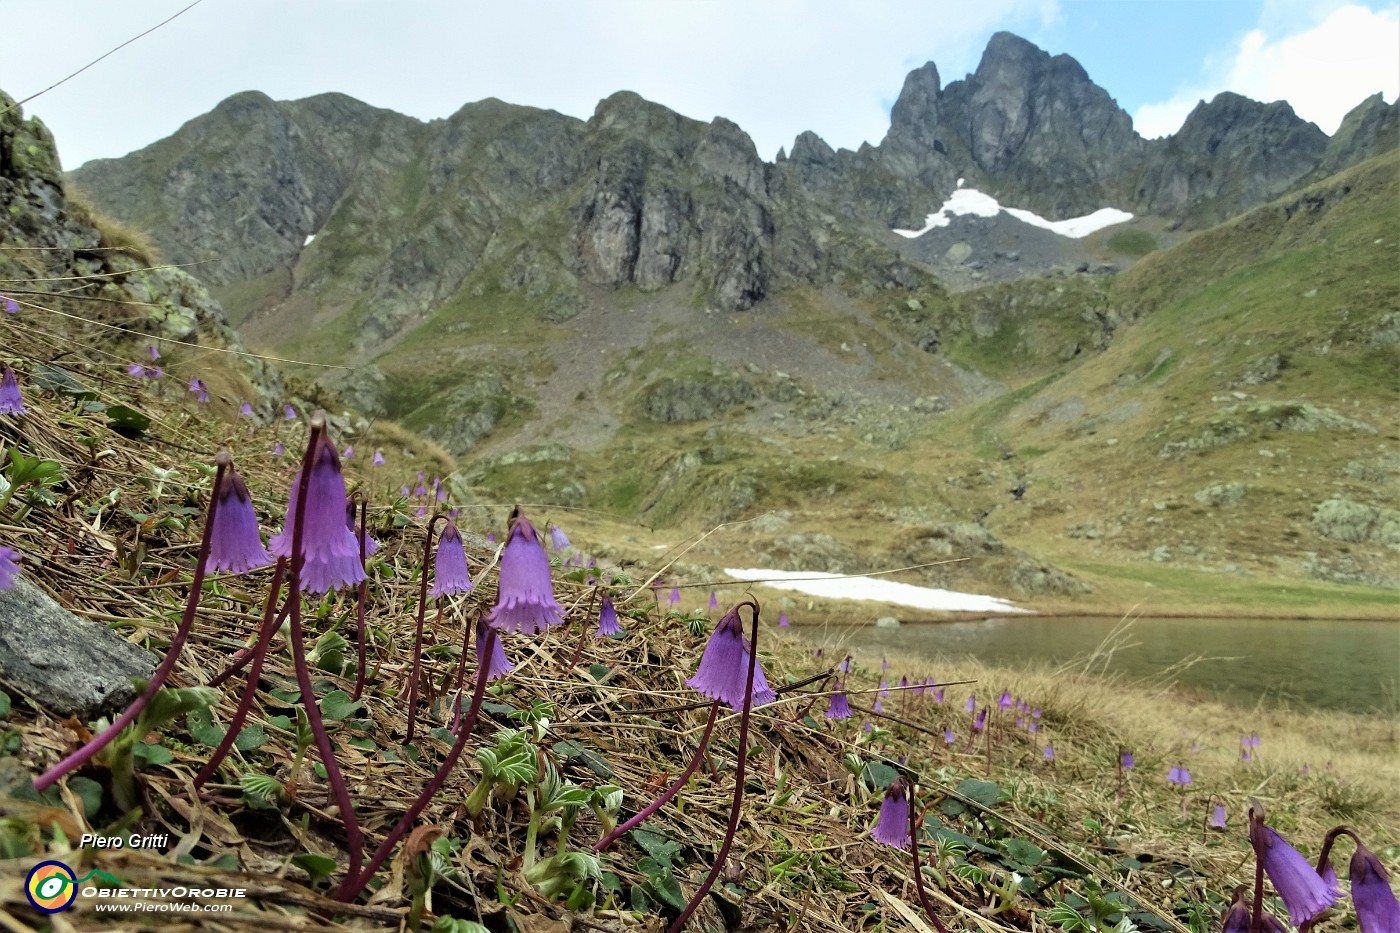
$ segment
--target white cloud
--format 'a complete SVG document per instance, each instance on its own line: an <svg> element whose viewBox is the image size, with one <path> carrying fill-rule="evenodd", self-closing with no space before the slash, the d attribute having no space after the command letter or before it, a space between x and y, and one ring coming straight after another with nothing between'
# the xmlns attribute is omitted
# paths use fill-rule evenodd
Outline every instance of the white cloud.
<svg viewBox="0 0 1400 933"><path fill-rule="evenodd" d="M1167 100L1143 106L1134 114L1135 127L1147 138L1175 133L1199 100L1209 100L1225 89L1262 101L1287 100L1300 116L1317 124L1325 133L1334 133L1347 112L1378 90L1391 102L1400 94L1400 9L1374 11L1361 5L1327 6L1325 14L1300 30L1281 35L1266 26L1248 32L1226 57L1205 64L1206 78L1179 91Z"/></svg>

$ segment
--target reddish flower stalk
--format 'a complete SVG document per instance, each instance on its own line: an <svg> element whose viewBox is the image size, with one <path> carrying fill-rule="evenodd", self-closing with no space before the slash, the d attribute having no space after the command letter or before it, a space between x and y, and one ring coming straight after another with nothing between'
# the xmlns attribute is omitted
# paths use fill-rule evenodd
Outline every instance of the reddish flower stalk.
<svg viewBox="0 0 1400 933"><path fill-rule="evenodd" d="M710 737L717 719L721 701L715 700L711 706L709 717L699 741L699 746L684 772L655 800L638 813L595 844L592 849L596 852L602 851L653 814L672 799L688 782L704 759Z"/></svg>
<svg viewBox="0 0 1400 933"><path fill-rule="evenodd" d="M292 520L290 574L288 600L291 606L289 635L302 703L327 775L327 781L338 806L347 837L348 877L353 877L358 873L363 857L361 832L338 762L320 714L306 657L301 626L301 575L305 561L304 544L308 494L317 453L325 431L324 418L319 413L312 418L307 448L304 455L296 494L297 500ZM341 493L343 508L343 487Z"/></svg>
<svg viewBox="0 0 1400 933"><path fill-rule="evenodd" d="M914 804L914 794L912 786L910 790L909 823L913 871L916 893L930 921L940 933L948 933L947 929L935 913L926 892L922 875L918 840L921 817L919 810Z"/></svg>
<svg viewBox="0 0 1400 933"><path fill-rule="evenodd" d="M446 521L446 516L438 513L430 521L425 535L424 554L420 574L420 584L416 623L416 630L410 681L407 701L408 709L408 721L406 743L412 743L415 734L418 687L422 662L421 657L426 604L428 599L428 580L435 526L440 521Z"/></svg>
<svg viewBox="0 0 1400 933"><path fill-rule="evenodd" d="M473 730L482 702L488 680L489 666L486 661L497 637L495 630L488 627L486 635L479 645L477 681L472 700L454 744L433 778L376 850L362 871L349 873L333 896L343 902L351 901L360 893L442 785L457 763Z"/></svg>
<svg viewBox="0 0 1400 933"><path fill-rule="evenodd" d="M193 784L196 789L201 788L214 773L230 751L248 716L257 688L269 643L285 615L285 606L283 614L275 614L276 598L281 588L281 583L287 562L286 558L279 558L276 565L270 593L256 642L249 654L252 664L247 680L247 684L234 715L231 719L224 737L207 763L194 778Z"/></svg>
<svg viewBox="0 0 1400 933"><path fill-rule="evenodd" d="M34 789L41 793L60 779L86 763L132 723L165 683L176 663L191 630L199 603L210 552L212 533L219 502L217 493L232 462L230 455L221 449L216 457L216 469L208 511L184 613L164 659L156 669L142 694L107 728L34 780Z"/></svg>
<svg viewBox="0 0 1400 933"><path fill-rule="evenodd" d="M747 675L737 751L735 778L735 791L729 819L724 837L711 870L679 916L668 929L667 933L677 933L684 929L690 917L712 887L723 868L737 831L743 801L747 756L747 742L751 711L753 707L755 675L758 668L756 643L759 629L759 611L756 602L746 601L735 607L747 605L751 609L751 631Z"/></svg>

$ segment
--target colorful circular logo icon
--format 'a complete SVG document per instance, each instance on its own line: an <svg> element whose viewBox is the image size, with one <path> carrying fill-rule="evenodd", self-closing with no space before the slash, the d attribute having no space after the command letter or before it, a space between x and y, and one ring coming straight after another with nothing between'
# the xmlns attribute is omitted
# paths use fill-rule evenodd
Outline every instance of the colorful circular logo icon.
<svg viewBox="0 0 1400 933"><path fill-rule="evenodd" d="M26 879L25 891L31 905L39 911L52 914L68 909L76 899L78 890L75 874L64 862L50 860L39 863L29 873Z"/></svg>

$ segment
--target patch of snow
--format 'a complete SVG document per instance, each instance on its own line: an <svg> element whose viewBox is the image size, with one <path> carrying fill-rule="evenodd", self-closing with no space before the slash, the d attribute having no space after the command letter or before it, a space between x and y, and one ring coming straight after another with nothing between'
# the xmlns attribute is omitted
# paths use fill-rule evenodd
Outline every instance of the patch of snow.
<svg viewBox="0 0 1400 933"><path fill-rule="evenodd" d="M915 238L935 228L950 225L953 215L970 215L984 217L992 217L1003 211L1023 222L1071 238L1082 238L1104 228L1131 220L1134 214L1114 208L1102 208L1088 215L1059 221L1051 221L1028 210L1002 207L996 199L975 189L962 187L964 179L959 178L957 189L936 212L926 216L924 226L918 230L893 229L893 232L907 238Z"/></svg>
<svg viewBox="0 0 1400 933"><path fill-rule="evenodd" d="M817 572L798 572L763 569L727 569L723 572L737 579L751 581L763 580L766 586L836 599L875 601L929 610L1011 613L1030 612L1005 600L994 597L912 585L885 579L862 576L846 576Z"/></svg>
<svg viewBox="0 0 1400 933"><path fill-rule="evenodd" d="M316 234L308 234L304 240L303 247L308 246L315 240Z"/></svg>
<svg viewBox="0 0 1400 933"><path fill-rule="evenodd" d="M956 188L962 188L965 182L965 178L959 177L956 182Z"/></svg>

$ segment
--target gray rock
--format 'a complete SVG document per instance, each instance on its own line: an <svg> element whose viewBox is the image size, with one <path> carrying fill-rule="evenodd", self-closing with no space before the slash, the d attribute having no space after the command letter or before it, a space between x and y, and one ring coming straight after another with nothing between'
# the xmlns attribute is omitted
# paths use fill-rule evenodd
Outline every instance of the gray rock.
<svg viewBox="0 0 1400 933"><path fill-rule="evenodd" d="M1235 481L1226 483L1215 483L1201 489L1194 493L1193 497L1198 503L1215 506L1226 506L1238 504L1244 499L1246 491L1243 483Z"/></svg>
<svg viewBox="0 0 1400 933"><path fill-rule="evenodd" d="M1388 508L1372 506L1342 498L1333 498L1318 504L1314 510L1311 525L1314 531L1326 537L1341 541L1355 543L1377 543L1396 550L1400 550L1400 511Z"/></svg>
<svg viewBox="0 0 1400 933"><path fill-rule="evenodd" d="M20 574L9 591L0 591L0 683L10 690L33 699L60 717L75 716L84 721L112 714L130 704L136 696L132 678L149 678L156 666L156 658L97 623L79 618L66 610L36 585Z"/></svg>
<svg viewBox="0 0 1400 933"><path fill-rule="evenodd" d="M877 628L898 628L901 624L898 618L890 616L877 617L875 624Z"/></svg>

